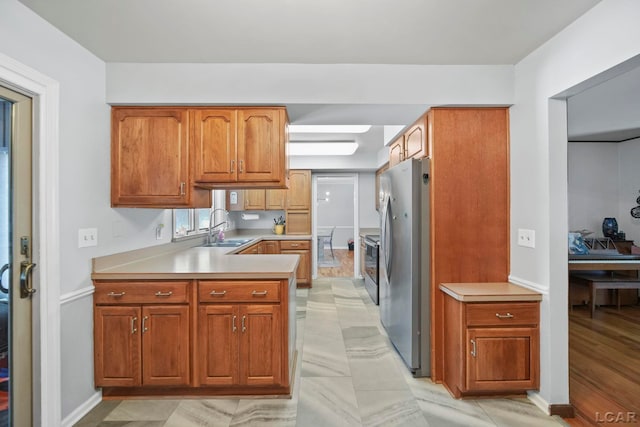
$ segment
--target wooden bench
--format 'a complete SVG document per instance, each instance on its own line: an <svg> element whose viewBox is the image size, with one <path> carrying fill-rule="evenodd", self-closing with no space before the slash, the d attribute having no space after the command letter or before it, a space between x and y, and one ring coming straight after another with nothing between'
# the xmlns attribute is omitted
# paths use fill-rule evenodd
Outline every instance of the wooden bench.
<svg viewBox="0 0 640 427"><path fill-rule="evenodd" d="M589 290L591 311L591 318L594 315L596 303L596 291L599 289L610 289L616 291L617 305L618 311L620 308L620 294L619 290L624 289L640 289L640 278L626 275L612 273L571 273L570 276L571 283L588 286Z"/></svg>

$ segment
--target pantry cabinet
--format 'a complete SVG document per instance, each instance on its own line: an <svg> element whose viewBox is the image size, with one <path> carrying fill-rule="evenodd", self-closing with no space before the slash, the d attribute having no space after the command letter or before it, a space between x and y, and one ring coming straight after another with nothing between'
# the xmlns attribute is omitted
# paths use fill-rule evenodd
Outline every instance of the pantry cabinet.
<svg viewBox="0 0 640 427"><path fill-rule="evenodd" d="M194 179L197 184L211 188L241 188L245 187L280 188L286 187L286 173L288 166L286 151L288 118L284 107L191 109L191 130L194 155Z"/></svg>
<svg viewBox="0 0 640 427"><path fill-rule="evenodd" d="M194 187L190 175L188 111L183 108L113 107L111 118L111 206L116 207L211 207L211 191Z"/></svg>
<svg viewBox="0 0 640 427"><path fill-rule="evenodd" d="M158 282L141 284L134 282L96 282L94 298L94 349L95 385L106 387L163 386L185 386L190 384L190 340L188 282Z"/></svg>

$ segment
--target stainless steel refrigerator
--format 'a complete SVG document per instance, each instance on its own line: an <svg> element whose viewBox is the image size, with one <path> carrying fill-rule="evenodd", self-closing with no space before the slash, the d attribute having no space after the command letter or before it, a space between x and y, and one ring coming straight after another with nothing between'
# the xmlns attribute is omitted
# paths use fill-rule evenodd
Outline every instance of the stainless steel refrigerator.
<svg viewBox="0 0 640 427"><path fill-rule="evenodd" d="M406 160L384 172L380 177L381 219L379 291L380 297L379 305L381 321L386 330L391 341L409 369L414 376L430 376L430 331L429 252L429 158L419 160L413 159Z"/></svg>

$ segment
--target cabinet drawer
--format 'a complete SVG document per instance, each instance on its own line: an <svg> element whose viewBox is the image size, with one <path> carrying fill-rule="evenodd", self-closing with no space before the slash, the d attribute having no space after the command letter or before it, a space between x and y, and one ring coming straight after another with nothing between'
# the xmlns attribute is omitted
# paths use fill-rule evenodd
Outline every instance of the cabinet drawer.
<svg viewBox="0 0 640 427"><path fill-rule="evenodd" d="M94 302L101 305L114 304L145 303L189 303L189 298L188 289L189 281L183 281L179 282L175 281L161 282L140 281L138 282L95 282Z"/></svg>
<svg viewBox="0 0 640 427"><path fill-rule="evenodd" d="M256 281L246 282L224 281L199 281L199 302L276 302L280 300L279 291L280 285L280 281Z"/></svg>
<svg viewBox="0 0 640 427"><path fill-rule="evenodd" d="M291 250L310 249L310 241L308 240L282 240L284 241L280 241L280 249L283 250Z"/></svg>
<svg viewBox="0 0 640 427"><path fill-rule="evenodd" d="M479 303L470 303L466 304L466 317L468 326L488 326L523 325L537 325L539 322L539 303L535 302L523 303L489 303L485 304Z"/></svg>

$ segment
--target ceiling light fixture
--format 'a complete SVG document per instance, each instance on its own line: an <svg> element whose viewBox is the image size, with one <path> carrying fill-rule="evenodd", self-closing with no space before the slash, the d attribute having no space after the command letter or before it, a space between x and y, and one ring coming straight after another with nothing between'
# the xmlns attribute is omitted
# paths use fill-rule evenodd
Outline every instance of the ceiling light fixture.
<svg viewBox="0 0 640 427"><path fill-rule="evenodd" d="M289 125L289 133L364 133L368 131L371 127L371 125Z"/></svg>
<svg viewBox="0 0 640 427"><path fill-rule="evenodd" d="M358 147L358 143L354 142L319 142L315 141L311 142L304 142L298 141L298 142L289 142L289 155L294 156L320 156L350 155L354 154Z"/></svg>

